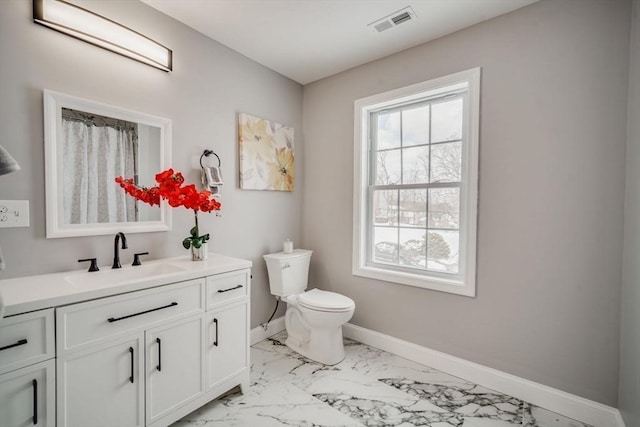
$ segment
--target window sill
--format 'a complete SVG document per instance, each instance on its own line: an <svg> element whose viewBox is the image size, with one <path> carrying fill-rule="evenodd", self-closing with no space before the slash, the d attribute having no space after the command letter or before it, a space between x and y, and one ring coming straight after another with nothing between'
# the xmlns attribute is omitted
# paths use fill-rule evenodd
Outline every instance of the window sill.
<svg viewBox="0 0 640 427"><path fill-rule="evenodd" d="M355 267L352 272L353 275L393 283L433 290L471 297L475 297L475 284L468 280L455 280L404 272L393 271L385 269L368 266L362 266L360 267Z"/></svg>

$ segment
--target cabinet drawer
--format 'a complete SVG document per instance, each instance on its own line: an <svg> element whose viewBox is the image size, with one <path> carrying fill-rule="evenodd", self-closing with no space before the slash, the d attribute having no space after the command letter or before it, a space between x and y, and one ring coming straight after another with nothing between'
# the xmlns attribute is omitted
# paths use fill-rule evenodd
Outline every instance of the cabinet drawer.
<svg viewBox="0 0 640 427"><path fill-rule="evenodd" d="M204 278L191 281L175 284L72 305L56 309L57 315L57 345L58 353L73 350L83 345L96 342L174 319L204 311Z"/></svg>
<svg viewBox="0 0 640 427"><path fill-rule="evenodd" d="M0 321L0 374L54 357L54 309L48 309L5 318Z"/></svg>
<svg viewBox="0 0 640 427"><path fill-rule="evenodd" d="M248 295L248 289L250 282L250 270L246 269L207 277L207 309L215 306L221 303L239 299Z"/></svg>

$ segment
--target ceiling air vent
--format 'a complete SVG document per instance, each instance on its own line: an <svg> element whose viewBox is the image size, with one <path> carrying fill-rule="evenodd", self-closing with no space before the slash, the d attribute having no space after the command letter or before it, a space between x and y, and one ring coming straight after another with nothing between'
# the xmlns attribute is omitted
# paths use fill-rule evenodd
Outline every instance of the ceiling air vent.
<svg viewBox="0 0 640 427"><path fill-rule="evenodd" d="M397 25L406 21L412 19L411 14L405 11L398 15L391 18L392 22L396 25Z"/></svg>
<svg viewBox="0 0 640 427"><path fill-rule="evenodd" d="M409 6L369 24L367 26L376 32L382 32L406 22L417 18L412 8Z"/></svg>

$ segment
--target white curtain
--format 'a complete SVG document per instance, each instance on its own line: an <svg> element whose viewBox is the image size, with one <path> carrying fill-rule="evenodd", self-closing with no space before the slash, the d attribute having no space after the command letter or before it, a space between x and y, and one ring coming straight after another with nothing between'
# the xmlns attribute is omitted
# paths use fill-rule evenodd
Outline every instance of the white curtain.
<svg viewBox="0 0 640 427"><path fill-rule="evenodd" d="M99 116L95 116L63 108L62 121L63 139L63 175L64 183L63 212L65 224L82 224L136 221L136 208L134 199L126 195L115 181L115 177L120 176L127 178L135 177L136 171L135 163L137 139L136 124Z"/></svg>

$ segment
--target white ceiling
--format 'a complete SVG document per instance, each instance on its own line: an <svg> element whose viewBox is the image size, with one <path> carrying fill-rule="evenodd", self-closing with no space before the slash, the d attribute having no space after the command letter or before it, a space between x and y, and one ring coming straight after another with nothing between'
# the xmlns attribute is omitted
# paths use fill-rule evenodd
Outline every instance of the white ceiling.
<svg viewBox="0 0 640 427"><path fill-rule="evenodd" d="M142 1L238 52L302 84L308 83L403 50L530 4L538 0L142 0ZM412 6L417 18L380 33L366 26L407 6Z"/></svg>

